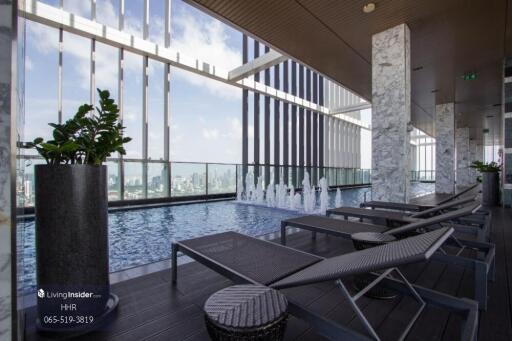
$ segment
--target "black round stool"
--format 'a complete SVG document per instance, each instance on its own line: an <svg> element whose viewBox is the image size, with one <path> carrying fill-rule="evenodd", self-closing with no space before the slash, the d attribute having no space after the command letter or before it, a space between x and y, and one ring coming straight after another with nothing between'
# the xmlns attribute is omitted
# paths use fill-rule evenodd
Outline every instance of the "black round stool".
<svg viewBox="0 0 512 341"><path fill-rule="evenodd" d="M283 339L288 315L287 310L288 303L284 295L271 288L259 285L234 285L221 290L209 297L204 306L205 318L208 333L211 339L217 341L243 340L248 341L270 341Z"/></svg>
<svg viewBox="0 0 512 341"><path fill-rule="evenodd" d="M359 232L351 235L352 242L356 250L363 250L385 244L396 240L395 236L374 232ZM377 285L364 294L364 295L372 298L385 299L393 299L398 295L394 292ZM370 275L359 275L354 278L354 286L358 291L362 289L372 282L376 278Z"/></svg>

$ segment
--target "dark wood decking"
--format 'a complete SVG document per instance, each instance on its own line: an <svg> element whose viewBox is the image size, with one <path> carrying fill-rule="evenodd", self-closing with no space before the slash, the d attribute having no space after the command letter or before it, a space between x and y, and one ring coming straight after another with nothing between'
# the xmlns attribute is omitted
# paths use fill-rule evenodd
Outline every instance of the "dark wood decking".
<svg viewBox="0 0 512 341"><path fill-rule="evenodd" d="M208 340L202 313L202 306L210 294L229 285L230 281L193 261L178 268L178 286L172 287L170 283L170 271L162 271L116 284L112 289L121 299L116 319L106 329L78 338L83 340ZM496 281L489 284L490 297L488 310L480 315L479 340L512 340L511 304L512 278L512 210L495 209L492 237L496 244ZM472 271L433 262L407 266L402 269L408 278L417 284L451 294L461 296L472 293ZM304 287L284 290L288 296L305 304L311 309L327 317L361 331L362 327L340 295L337 289L331 282ZM364 297L358 303L372 324L385 339L393 339L398 334L410 317L415 308L411 300L399 298L387 301L375 300ZM458 317L435 307L427 307L409 336L408 340L455 340L459 333ZM312 241L309 233L301 232L289 236L287 245L327 257L354 250L351 243L340 238L318 235L316 242ZM291 316L286 335L286 340L323 340L303 321ZM27 326L26 340L47 340L35 333L34 324L35 308L26 311Z"/></svg>

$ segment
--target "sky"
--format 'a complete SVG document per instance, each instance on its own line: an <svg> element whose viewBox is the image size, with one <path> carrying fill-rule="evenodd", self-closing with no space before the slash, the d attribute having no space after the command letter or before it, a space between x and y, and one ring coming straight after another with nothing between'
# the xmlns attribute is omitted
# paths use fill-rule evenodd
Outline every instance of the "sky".
<svg viewBox="0 0 512 341"><path fill-rule="evenodd" d="M171 161L241 163L241 133L242 91L238 88L172 67L171 72L171 90L170 155ZM25 141L40 136L48 138L51 131L47 123L57 121L57 103L58 51L59 47L58 30L27 20L26 49L26 82ZM229 70L242 64L242 33L205 14L180 0L172 0L171 45L183 55L201 59L220 69ZM71 118L80 104L89 101L91 40L64 32L63 39L63 64L62 77L63 119ZM142 158L142 57L125 51L124 66L124 124L127 128L125 134L133 139L126 147L128 158ZM149 72L148 95L148 157L157 160L163 158L163 95L164 64L150 60L148 67ZM118 49L97 42L95 54L96 68L96 87L110 90L113 97L118 101ZM149 40L162 44L164 40L164 0L150 0ZM143 0L125 0L125 30L137 36L142 36L142 26ZM97 0L97 21L110 26L118 27L118 0ZM88 0L64 0L64 9L88 19L91 14ZM370 168L371 143L362 143L362 168ZM50 5L58 6L58 0L42 0ZM362 112L365 122L372 115ZM363 134L363 140L370 141L370 134ZM253 133L253 124L249 125L249 138ZM252 160L252 144L250 147L250 160ZM252 55L252 43L249 50Z"/></svg>

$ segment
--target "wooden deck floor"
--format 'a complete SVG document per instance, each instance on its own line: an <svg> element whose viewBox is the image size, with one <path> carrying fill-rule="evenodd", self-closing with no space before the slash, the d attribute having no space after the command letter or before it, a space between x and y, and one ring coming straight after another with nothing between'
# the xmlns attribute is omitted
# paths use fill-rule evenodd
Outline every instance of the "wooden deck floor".
<svg viewBox="0 0 512 341"><path fill-rule="evenodd" d="M202 313L202 306L210 294L231 284L226 279L196 262L179 266L179 281L176 288L170 285L170 271L162 271L116 284L111 290L121 298L116 319L107 328L79 338L79 340L208 340ZM512 284L512 210L495 209L492 236L497 245L496 262L496 281L489 284L489 309L480 315L479 340L512 340L511 302ZM471 271L438 263L430 262L407 266L402 269L408 278L417 284L461 297L471 292ZM362 331L362 327L333 284L326 283L285 290L287 295L307 305L313 310L336 321ZM394 339L409 317L413 308L409 300L400 298L387 301L375 300L364 297L359 302L363 311L384 339ZM459 334L459 325L457 318L438 308L428 307L409 335L408 340L454 340ZM328 257L353 250L351 243L342 239L318 235L316 242L311 241L310 234L301 232L291 235L288 239L289 246ZM291 316L286 335L286 340L323 340L303 321ZM35 312L34 308L26 310L27 327L26 340L47 340L35 332L33 323Z"/></svg>

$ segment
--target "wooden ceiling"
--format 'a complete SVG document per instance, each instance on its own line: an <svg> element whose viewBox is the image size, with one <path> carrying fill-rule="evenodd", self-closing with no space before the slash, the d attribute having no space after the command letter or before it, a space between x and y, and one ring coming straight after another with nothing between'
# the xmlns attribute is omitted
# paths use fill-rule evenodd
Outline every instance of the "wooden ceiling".
<svg viewBox="0 0 512 341"><path fill-rule="evenodd" d="M191 4L265 42L274 48L306 64L366 99L371 101L371 35L405 22L411 29L412 100L413 104L412 113L414 125L430 134L434 133L435 104L456 101L457 125L470 127L472 138L482 139L482 127L488 127L488 116L500 114L501 108L494 105L501 102L502 88L502 63L505 55L512 56L512 0L386 0L374 1L377 10L369 14L362 13L362 6L369 1L345 0L261 0L256 1L238 0L186 0ZM464 81L461 76L470 70L478 73L477 80Z"/></svg>

